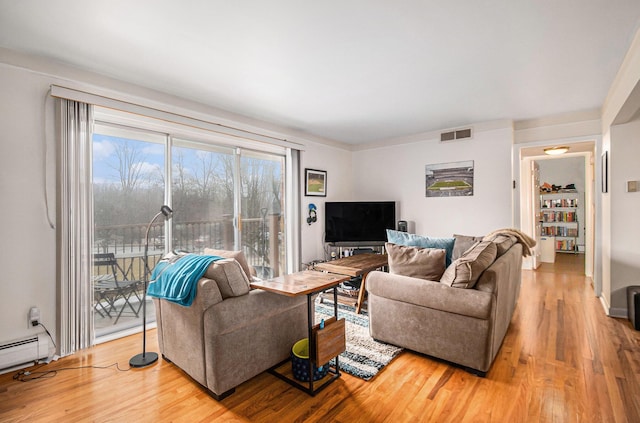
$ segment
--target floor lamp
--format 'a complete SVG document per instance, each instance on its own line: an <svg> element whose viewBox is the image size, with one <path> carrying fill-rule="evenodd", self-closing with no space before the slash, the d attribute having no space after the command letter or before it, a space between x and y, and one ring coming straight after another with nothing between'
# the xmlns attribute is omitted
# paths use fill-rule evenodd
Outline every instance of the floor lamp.
<svg viewBox="0 0 640 423"><path fill-rule="evenodd" d="M129 362L130 366L138 368L145 367L154 363L158 360L158 354L154 352L146 352L146 295L149 276L148 257L149 234L151 226L160 215L164 215L165 219L169 219L173 212L169 206L163 205L160 211L153 218L147 227L145 237L144 260L144 288L142 300L143 320L143 352L132 357Z"/></svg>

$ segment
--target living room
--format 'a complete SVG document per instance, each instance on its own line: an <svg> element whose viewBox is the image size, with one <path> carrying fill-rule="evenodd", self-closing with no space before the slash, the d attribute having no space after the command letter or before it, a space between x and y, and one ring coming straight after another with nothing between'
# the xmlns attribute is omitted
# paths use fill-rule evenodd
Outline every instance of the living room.
<svg viewBox="0 0 640 423"><path fill-rule="evenodd" d="M26 326L30 307L39 306L40 320L51 330L54 340L59 338L61 313L58 275L60 248L55 227L59 212L58 156L54 99L47 95L52 85L82 90L151 108L156 107L249 131L254 131L302 145L300 170L307 168L327 171L326 197L305 197L301 188L299 226L299 261L303 263L326 258L322 223L306 224L304 215L310 202L316 204L321 219L325 201L389 200L397 202L397 218L410 222L411 232L444 238L456 233L480 236L498 228L521 227L522 204L521 149L592 142L594 193L592 200L594 216L593 268L592 283L599 288L599 312L606 316L627 318L626 287L638 284L638 224L634 214L640 205L640 196L627 190L627 182L639 180L636 159L640 151L636 140L640 134L640 36L637 5L620 5L621 12L606 26L620 28L612 60L615 71L602 77L607 86L600 103L586 110L579 107L515 120L519 104L528 102L526 95L512 104L513 114L480 121L473 115L460 115L455 122L434 119L436 126L416 132L395 131L394 135L361 143L351 143L304 132L304 122L292 122L286 125L249 118L201 101L185 99L176 94L143 86L146 76L131 68L132 80L114 77L115 72L95 70L85 63L73 63L72 58L56 56L63 48L46 51L21 46L4 32L0 46L1 127L6 130L0 158L4 217L1 265L5 274L0 302L0 344L32 335L41 330ZM468 160L474 163L474 195L469 197L424 198L425 165ZM472 138L440 143L440 134L449 130L472 128ZM410 356L399 362L408 368L381 378L412 377L410 367L420 365L421 356ZM608 191L602 190L602 156L608 152ZM388 120L379 123L371 122L371 132L383 132L396 125ZM21 19L4 28L27 25L25 15L35 12L26 6ZM102 364L117 361L103 359L115 351L104 345ZM343 97L344 87L334 80L337 99ZM555 110L550 92L545 95L549 110ZM340 131L340 121L335 119L330 135ZM453 103L471 102L470 98L462 97L448 100ZM528 84L519 80L512 87L513 92ZM201 399L206 394L184 386L194 395ZM366 390L359 380L352 385L354 390ZM261 377L258 383L271 387L269 378ZM137 341L122 349L130 352L138 346ZM322 404L305 401L306 406L322 408ZM637 338L630 354L638 355ZM593 27L602 23L590 14ZM136 374L143 379L156 373ZM12 8L3 3L8 17ZM482 106L492 98L478 100ZM479 66L480 58L468 66ZM286 391L292 401L298 397Z"/></svg>

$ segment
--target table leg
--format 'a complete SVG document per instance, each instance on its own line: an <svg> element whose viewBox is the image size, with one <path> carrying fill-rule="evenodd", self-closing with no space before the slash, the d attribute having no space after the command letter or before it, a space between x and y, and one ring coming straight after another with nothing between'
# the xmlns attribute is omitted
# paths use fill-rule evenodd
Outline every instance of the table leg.
<svg viewBox="0 0 640 423"><path fill-rule="evenodd" d="M356 306L356 314L360 314L361 312L362 306L364 301L366 288L366 280L369 272L362 274L362 279L360 289L358 294L358 298Z"/></svg>
<svg viewBox="0 0 640 423"><path fill-rule="evenodd" d="M315 340L313 337L313 324L314 326L313 316L314 314L312 309L313 305L312 297L312 293L307 294L307 299L308 336L308 370L309 378L308 391L312 396L314 392L313 386L314 382L314 374L313 370L314 364L312 357L315 353Z"/></svg>
<svg viewBox="0 0 640 423"><path fill-rule="evenodd" d="M337 322L338 318L338 307L337 290L337 286L334 286L333 289L334 311L334 316ZM339 356L338 354L335 358L335 368L337 377L340 377Z"/></svg>

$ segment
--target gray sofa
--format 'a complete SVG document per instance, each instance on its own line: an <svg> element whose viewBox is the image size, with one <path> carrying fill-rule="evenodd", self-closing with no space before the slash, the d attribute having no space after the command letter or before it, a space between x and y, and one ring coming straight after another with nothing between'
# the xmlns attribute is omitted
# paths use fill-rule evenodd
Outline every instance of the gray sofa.
<svg viewBox="0 0 640 423"><path fill-rule="evenodd" d="M226 259L212 263L202 279L198 280L197 293L192 306L185 307L163 299L153 298L156 314L159 349L164 359L170 361L207 389L214 398L220 400L235 391L235 387L288 358L294 343L307 336L307 314L306 297L288 297L259 290L250 290L248 277L239 262L234 259Z"/></svg>
<svg viewBox="0 0 640 423"><path fill-rule="evenodd" d="M499 350L511 320L519 293L521 277L523 246L512 239L513 244L503 251L498 248L490 265L483 271L473 286L466 289L437 281L428 280L377 271L370 273L367 280L368 302L368 311L370 318L370 334L374 339L399 346L461 365L469 371L482 376L488 371ZM458 262L454 261L444 274L443 281L452 267Z"/></svg>

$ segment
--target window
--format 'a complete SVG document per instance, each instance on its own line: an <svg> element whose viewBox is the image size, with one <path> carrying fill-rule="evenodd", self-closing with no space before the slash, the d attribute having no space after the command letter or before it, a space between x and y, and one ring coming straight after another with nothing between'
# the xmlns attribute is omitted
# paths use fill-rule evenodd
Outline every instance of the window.
<svg viewBox="0 0 640 423"><path fill-rule="evenodd" d="M167 141L166 135L97 122L95 126L92 139L93 155L93 217L94 221L93 250L94 257L101 257L111 253L116 260L117 271L100 260L94 260L93 276L94 290L94 324L96 337L106 336L114 332L139 326L142 322L140 302L142 297L143 283L145 276L144 256L145 232L150 219L158 212L160 205L165 204L165 148ZM151 228L149 238L150 269L165 250L163 221L157 221ZM155 321L154 309L149 299L147 305L147 321Z"/></svg>
<svg viewBox="0 0 640 423"><path fill-rule="evenodd" d="M283 194L284 157L272 154L205 145L181 139L175 139L172 148L172 205L176 211L172 223L174 248L200 253L207 247L216 249L242 250L250 264L254 266L259 277L270 277L281 274L284 269L285 234L282 222L284 213Z"/></svg>
<svg viewBox="0 0 640 423"><path fill-rule="evenodd" d="M264 151L259 151L255 143L243 143L241 139L218 135L144 119L96 108L96 121L93 138L94 255L113 253L127 281L143 280L145 276L143 256L146 226L164 203L170 205L175 212L168 224L159 218L149 231L149 269L153 268L165 251L177 249L200 254L206 248L243 251L259 277L272 277L282 274L293 265L287 261L287 245L290 235L285 224L287 205L285 195L287 183L287 160L292 161L285 148L265 145ZM140 305L141 290L131 292L123 290L109 296L97 290L94 295L94 320L97 338L141 325ZM110 271L106 267L95 266L93 279L98 279ZM147 322L154 321L153 303L147 300Z"/></svg>

